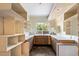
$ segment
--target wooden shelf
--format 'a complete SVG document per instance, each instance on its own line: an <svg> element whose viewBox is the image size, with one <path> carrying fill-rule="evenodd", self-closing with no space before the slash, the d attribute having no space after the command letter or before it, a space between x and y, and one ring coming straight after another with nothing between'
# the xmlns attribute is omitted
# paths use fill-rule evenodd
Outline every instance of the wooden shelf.
<svg viewBox="0 0 79 59"><path fill-rule="evenodd" d="M8 46L17 44L18 42L18 37L17 36L15 37L9 37L8 40Z"/></svg>
<svg viewBox="0 0 79 59"><path fill-rule="evenodd" d="M75 4L75 5L71 7L68 11L64 13L64 20L66 20L71 17L75 15L76 14L77 14L79 6L79 4Z"/></svg>
<svg viewBox="0 0 79 59"><path fill-rule="evenodd" d="M66 34L79 36L79 32L78 34L79 30L78 31L79 26L78 23L79 25L79 4L76 4L69 9L69 10L64 13L64 29L66 33Z"/></svg>
<svg viewBox="0 0 79 59"><path fill-rule="evenodd" d="M8 12L9 10L9 12L13 11L20 15L21 16L27 19L27 15L26 17L27 13L22 6L18 3L3 3L1 4L0 5L0 11L3 12L1 11L5 12L4 11Z"/></svg>
<svg viewBox="0 0 79 59"><path fill-rule="evenodd" d="M20 45L24 42L20 42L14 45L11 45L7 47L7 51L8 51L18 46L19 45Z"/></svg>
<svg viewBox="0 0 79 59"><path fill-rule="evenodd" d="M0 37L13 37L21 35L26 35L24 34L15 34L13 35L0 35Z"/></svg>
<svg viewBox="0 0 79 59"><path fill-rule="evenodd" d="M22 44L24 43L25 39L24 28L24 24L26 21L27 17L27 13L22 6L18 3L4 3L0 4L0 55L7 56L21 56L22 55L21 51L22 53L21 47L22 49Z"/></svg>
<svg viewBox="0 0 79 59"><path fill-rule="evenodd" d="M25 40L25 35L19 35L18 38L18 42L24 42Z"/></svg>
<svg viewBox="0 0 79 59"><path fill-rule="evenodd" d="M75 5L66 12L65 11L64 18L64 27L66 34L78 36L79 38L79 4L77 4ZM79 49L78 47L78 51L79 53ZM78 39L78 41L79 41L79 40ZM78 55L79 55L79 54L78 53Z"/></svg>
<svg viewBox="0 0 79 59"><path fill-rule="evenodd" d="M1 47L1 50L3 48L4 49L4 51L6 50L7 47L7 45L8 47L14 47L17 46L19 44L25 41L25 35L24 34L23 35L21 34L21 35L16 35L16 36L13 36L13 35L10 36L10 35L8 36L6 35L6 36L5 35L3 37L1 37L2 38L2 41L1 41L3 44L2 44L3 46ZM12 48L9 48L8 50ZM1 40L1 39L0 40ZM5 43L5 44L4 43ZM4 44L4 45L3 44ZM0 45L1 46L1 45ZM4 47L3 47L4 46Z"/></svg>

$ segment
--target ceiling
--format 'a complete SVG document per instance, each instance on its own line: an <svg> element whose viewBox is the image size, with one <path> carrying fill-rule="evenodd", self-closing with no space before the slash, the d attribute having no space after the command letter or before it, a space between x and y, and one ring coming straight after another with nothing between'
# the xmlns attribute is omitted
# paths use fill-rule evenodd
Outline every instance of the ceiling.
<svg viewBox="0 0 79 59"><path fill-rule="evenodd" d="M52 20L58 18L58 16L62 15L62 13L63 15L65 11L70 8L75 4L73 3L57 3L55 4L54 5L54 6L50 13L49 17L47 18L50 20Z"/></svg>
<svg viewBox="0 0 79 59"><path fill-rule="evenodd" d="M28 12L30 16L48 16L50 13L51 9L52 9L54 4L50 3L21 3L21 4L24 8L24 9L28 11L26 12Z"/></svg>

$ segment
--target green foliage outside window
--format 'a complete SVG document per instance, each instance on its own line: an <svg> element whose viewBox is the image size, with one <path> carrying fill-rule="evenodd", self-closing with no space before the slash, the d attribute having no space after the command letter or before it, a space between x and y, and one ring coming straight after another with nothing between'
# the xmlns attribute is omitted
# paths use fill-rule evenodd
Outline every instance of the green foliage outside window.
<svg viewBox="0 0 79 59"><path fill-rule="evenodd" d="M37 23L36 25L36 29L40 31L42 31L40 30L44 31L48 30L48 28L47 24L43 23Z"/></svg>

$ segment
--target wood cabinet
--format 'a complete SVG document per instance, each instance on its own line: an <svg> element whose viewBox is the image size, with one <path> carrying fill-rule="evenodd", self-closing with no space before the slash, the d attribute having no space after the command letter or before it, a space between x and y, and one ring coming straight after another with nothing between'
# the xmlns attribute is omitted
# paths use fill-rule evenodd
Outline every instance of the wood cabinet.
<svg viewBox="0 0 79 59"><path fill-rule="evenodd" d="M77 28L78 24L77 26L78 22L77 17L78 15L77 14L69 18L64 21L64 27L66 34L70 35L74 35L78 36L78 26Z"/></svg>
<svg viewBox="0 0 79 59"><path fill-rule="evenodd" d="M21 55L21 45L25 40L24 36L26 35L21 34L23 35L18 34L20 35L8 35L0 36L0 55L6 55L6 54L11 55L14 56L12 55L17 56ZM17 51L17 49L18 49L18 50ZM11 54L9 54L9 53L10 53Z"/></svg>
<svg viewBox="0 0 79 59"><path fill-rule="evenodd" d="M50 45L51 43L51 37L49 36L34 36L33 40L33 44L38 45Z"/></svg>
<svg viewBox="0 0 79 59"><path fill-rule="evenodd" d="M0 51L0 56L11 56L11 55L10 51Z"/></svg>
<svg viewBox="0 0 79 59"><path fill-rule="evenodd" d="M22 55L21 52L21 45L18 45L18 46L10 50L11 52L10 51L11 56L21 56Z"/></svg>
<svg viewBox="0 0 79 59"><path fill-rule="evenodd" d="M25 56L29 56L29 50L30 52L29 46L30 48L30 43L26 41L22 44L22 55Z"/></svg>
<svg viewBox="0 0 79 59"><path fill-rule="evenodd" d="M78 26L79 22L79 4L76 4L73 6L68 10L64 13L64 32L65 30L66 34L71 35L79 36L79 29L78 31L79 25Z"/></svg>
<svg viewBox="0 0 79 59"><path fill-rule="evenodd" d="M56 45L58 42L56 38L52 37L51 42L52 47L56 54L57 51L56 50Z"/></svg>
<svg viewBox="0 0 79 59"><path fill-rule="evenodd" d="M69 21L66 21L64 26L65 26L66 35L67 34L71 34L71 28L72 24L71 26L71 20L67 20Z"/></svg>
<svg viewBox="0 0 79 59"><path fill-rule="evenodd" d="M0 35L3 35L3 17L0 17L0 28L1 26L0 31Z"/></svg>
<svg viewBox="0 0 79 59"><path fill-rule="evenodd" d="M70 8L71 8L64 13L64 23L65 25L64 25L64 29L65 29L66 34L69 34L69 35L74 35L79 37L79 4L76 4ZM69 22L69 24L67 24ZM71 25L69 25L71 23ZM79 53L79 50L78 50ZM69 28L68 28L69 27ZM78 40L79 41L79 40ZM79 42L78 43L79 43Z"/></svg>
<svg viewBox="0 0 79 59"><path fill-rule="evenodd" d="M23 44L25 40L25 36L23 32L24 28L24 23L26 20L24 19L28 19L26 17L27 14L20 4L16 3L9 3L5 4L7 3L4 3L0 4L0 28L1 26L0 31L0 55L7 56L21 56L22 54L22 45L23 47L22 43Z"/></svg>
<svg viewBox="0 0 79 59"><path fill-rule="evenodd" d="M30 38L27 40L29 43L29 49L31 52L31 50L33 46L33 38L34 37Z"/></svg>

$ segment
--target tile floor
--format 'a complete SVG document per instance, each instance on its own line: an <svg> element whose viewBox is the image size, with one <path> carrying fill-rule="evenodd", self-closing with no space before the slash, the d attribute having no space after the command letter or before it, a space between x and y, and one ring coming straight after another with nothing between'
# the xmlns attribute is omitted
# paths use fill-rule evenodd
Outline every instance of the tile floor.
<svg viewBox="0 0 79 59"><path fill-rule="evenodd" d="M33 46L33 47L30 53L30 56L55 56L55 54L53 50L50 46Z"/></svg>

